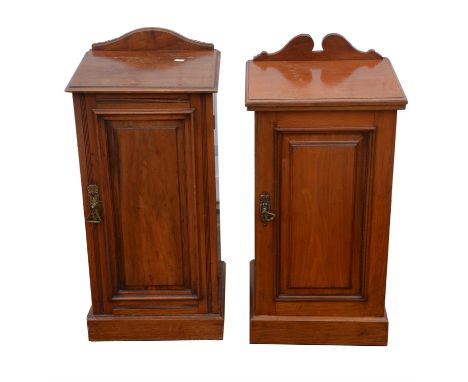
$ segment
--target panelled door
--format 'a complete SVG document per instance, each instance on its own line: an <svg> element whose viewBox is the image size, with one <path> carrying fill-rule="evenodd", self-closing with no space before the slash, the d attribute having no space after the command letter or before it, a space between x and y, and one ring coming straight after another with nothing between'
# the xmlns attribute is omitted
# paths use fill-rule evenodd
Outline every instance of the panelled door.
<svg viewBox="0 0 468 382"><path fill-rule="evenodd" d="M194 109L126 109L121 107L117 109L93 109L94 123L96 130L97 168L95 172L96 186L99 193L98 209L94 217L100 220L95 225L99 231L94 237L99 249L96 260L101 264L100 279L104 313L121 314L175 314L206 313L206 301L201 296L206 295L199 273L206 261L204 255L199 253L197 227L195 161L193 129L194 123Z"/></svg>
<svg viewBox="0 0 468 382"><path fill-rule="evenodd" d="M255 271L256 314L307 315L383 315L381 305L369 286L368 269L373 260L369 253L369 234L371 226L371 214L375 143L377 130L373 112L293 112L259 112L257 116L256 185L257 208L256 229L256 252Z"/></svg>

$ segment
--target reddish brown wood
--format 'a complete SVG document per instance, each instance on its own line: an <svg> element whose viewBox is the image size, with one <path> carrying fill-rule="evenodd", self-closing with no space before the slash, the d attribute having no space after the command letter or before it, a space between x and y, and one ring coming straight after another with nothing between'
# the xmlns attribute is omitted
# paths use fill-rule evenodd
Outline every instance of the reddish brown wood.
<svg viewBox="0 0 468 382"><path fill-rule="evenodd" d="M167 50L172 51L176 50L187 51L214 50L213 44L189 39L173 31L162 28L141 28L124 34L120 37L104 42L92 44L92 50L97 51L157 51L159 52Z"/></svg>
<svg viewBox="0 0 468 382"><path fill-rule="evenodd" d="M218 72L220 55L217 50L211 51L164 51L160 53L154 51L148 52L120 51L116 52L98 51L91 51L87 52L65 90L72 92L83 92L97 93L114 92L127 93L131 92L146 93L212 93L217 91Z"/></svg>
<svg viewBox="0 0 468 382"><path fill-rule="evenodd" d="M187 207L193 203L194 195L186 192L193 189L193 174L191 170L194 161L192 149L186 142L190 136L191 125L190 119L194 109L181 110L177 109L152 111L148 110L121 111L101 109L95 109L100 133L100 146L103 157L109 157L108 164L104 164L102 171L106 174L112 192L108 199L112 201L113 220L106 220L114 226L108 228L109 233L115 226L115 241L117 273L120 281L119 289L185 290L192 295L196 273L195 266L198 257L195 251L190 250L194 245L187 231L193 227L192 210ZM192 252L194 258L190 258Z"/></svg>
<svg viewBox="0 0 468 382"><path fill-rule="evenodd" d="M340 110L344 108L353 109L358 106L366 110L374 109L381 110L383 106L395 109L404 109L407 101L389 60L385 58L381 60L294 61L248 61L247 69L246 106L251 110L274 108L283 110L292 107L302 107L309 110L323 108Z"/></svg>
<svg viewBox="0 0 468 382"><path fill-rule="evenodd" d="M334 33L325 36L322 41L322 51L313 51L314 42L310 35L304 34L300 34L292 39L280 50L271 54L264 51L260 54L254 57L253 61L313 61L346 60L379 60L383 57L372 49L366 52L359 51L355 48L341 35Z"/></svg>
<svg viewBox="0 0 468 382"><path fill-rule="evenodd" d="M147 315L124 314L116 315L107 315L105 314L95 315L91 309L87 317L89 341L126 340L199 340L203 339L208 340L223 340L224 312L224 305L221 305L220 314L190 315L191 314L179 315ZM222 303L224 304L225 263L221 261L219 270L221 288L220 293Z"/></svg>
<svg viewBox="0 0 468 382"><path fill-rule="evenodd" d="M195 315L175 316L171 317L165 316L134 316L128 315L124 316L106 315L102 315L96 316L90 313L88 316L88 332L90 341L125 340L223 340L223 317L216 315L211 316L207 315L201 316Z"/></svg>
<svg viewBox="0 0 468 382"><path fill-rule="evenodd" d="M256 168L256 248L251 279L251 343L349 344L386 345L388 323L385 313L385 293L387 252L396 115L396 110L405 106L406 100L388 60L377 59L370 72L382 64L387 68L378 74L366 74L367 67L357 69L351 82L344 75L353 64L357 68L368 60L330 60L299 62L291 57L291 61L248 62L246 105L255 112ZM264 192L271 194L271 211L276 213L276 219L265 225L260 218L259 195ZM288 79L272 65L281 65L281 70L295 74L299 64L313 74L309 82L299 75ZM294 47L305 47L307 39L301 38L285 51L294 55ZM329 75L327 84L314 77L317 68ZM271 97L271 101L251 102L261 91L264 98ZM393 86L378 89L383 84L398 84L398 93ZM356 102L355 96L366 97L366 102ZM331 102L330 94L337 96Z"/></svg>
<svg viewBox="0 0 468 382"><path fill-rule="evenodd" d="M277 193L281 198L278 208L283 224L279 225L280 249L281 256L277 264L280 277L278 288L278 295L283 297L321 295L333 296L354 295L357 299L361 299L361 240L353 240L354 235L362 231L364 222L360 206L365 205L367 186L366 177L369 167L368 154L373 128L353 129L345 128L334 133L328 130L312 129L276 128L273 132L278 146L279 164L282 168L275 168L276 176L281 179ZM314 256L303 256L304 252Z"/></svg>
<svg viewBox="0 0 468 382"><path fill-rule="evenodd" d="M158 28L144 28L129 33L114 40L106 42L94 44L92 50L87 52L68 85L65 91L100 93L104 92L173 93L213 93L217 91L220 54L212 45L188 39L174 32Z"/></svg>
<svg viewBox="0 0 468 382"><path fill-rule="evenodd" d="M224 267L217 248L216 189L214 169L213 94L188 90L187 80L171 93L164 91L152 91L136 86L134 91L83 92L72 87L75 109L85 212L85 216L89 215L87 187L91 183L99 186L101 223L86 223L92 299L92 312L88 319L90 339L96 340L131 339L196 339L217 339L222 338L223 329L224 279ZM136 67L133 72L117 73L130 84L146 76L143 69ZM144 61L147 52L142 50L150 40L158 47L158 42L147 38L131 52L137 62L139 54ZM158 64L158 51L152 51L151 56L157 64L148 68L156 77L165 78L165 72ZM82 80L90 83L90 89L97 89L93 79L98 77L99 70L89 66L89 77L81 71ZM198 67L199 75L211 70L217 84L217 62L215 67L207 63ZM133 38L120 40L116 44L129 44L137 41ZM108 66L117 69L109 55ZM167 51L160 52L163 61ZM98 81L107 82L105 76ZM155 39L161 34L151 34ZM129 54L120 50L118 54Z"/></svg>
<svg viewBox="0 0 468 382"><path fill-rule="evenodd" d="M271 54L264 52L247 62L246 93L246 105L249 110L267 110L272 108L284 110L294 108L298 110L350 110L359 108L363 110L404 109L407 101L389 60L372 51L360 52L341 36L336 34L330 34L325 37L322 43L324 51L313 51L313 40L307 35L300 35L291 40L281 51Z"/></svg>
<svg viewBox="0 0 468 382"><path fill-rule="evenodd" d="M386 314L382 317L364 317L308 316L257 315L255 315L255 296L254 275L255 262L253 259L250 264L251 283L250 287L251 299L250 343L267 344L271 343L282 344L303 344L346 345L387 345L388 335L388 320Z"/></svg>

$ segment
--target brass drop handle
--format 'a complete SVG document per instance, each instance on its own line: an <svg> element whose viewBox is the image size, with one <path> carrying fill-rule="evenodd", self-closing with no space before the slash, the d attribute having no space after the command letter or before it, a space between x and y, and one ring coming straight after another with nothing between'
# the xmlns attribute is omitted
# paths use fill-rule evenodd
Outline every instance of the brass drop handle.
<svg viewBox="0 0 468 382"><path fill-rule="evenodd" d="M276 214L270 211L270 197L269 193L265 192L262 192L260 196L260 217L263 224L264 225L265 225L269 222L275 219L276 215Z"/></svg>
<svg viewBox="0 0 468 382"><path fill-rule="evenodd" d="M93 224L101 223L101 217L99 211L101 204L99 196L99 189L97 185L91 184L87 186L87 198L88 196L87 204L89 213L86 219L87 223L95 223Z"/></svg>

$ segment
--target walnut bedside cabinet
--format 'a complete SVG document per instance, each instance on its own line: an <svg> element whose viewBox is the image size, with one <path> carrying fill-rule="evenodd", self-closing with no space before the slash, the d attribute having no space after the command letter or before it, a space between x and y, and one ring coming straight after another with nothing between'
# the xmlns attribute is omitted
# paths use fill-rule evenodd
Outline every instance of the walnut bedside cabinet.
<svg viewBox="0 0 468 382"><path fill-rule="evenodd" d="M223 339L225 264L221 261L218 245L215 167L215 95L217 91L220 53L210 44L193 41L165 29L147 28L134 31L111 41L94 44L84 57L66 89L73 94L81 172L92 300L92 306L88 316L89 340L136 340Z"/></svg>
<svg viewBox="0 0 468 382"><path fill-rule="evenodd" d="M251 264L251 302L250 343L382 345L387 344L388 322L385 310L385 293L394 146L397 110L405 108L407 101L389 60L374 51L360 52L354 48L340 35L332 34L325 37L322 43L323 51L313 51L313 40L307 35L298 35L276 54L262 53L247 63L246 107L255 112L256 182L256 232L255 259Z"/></svg>

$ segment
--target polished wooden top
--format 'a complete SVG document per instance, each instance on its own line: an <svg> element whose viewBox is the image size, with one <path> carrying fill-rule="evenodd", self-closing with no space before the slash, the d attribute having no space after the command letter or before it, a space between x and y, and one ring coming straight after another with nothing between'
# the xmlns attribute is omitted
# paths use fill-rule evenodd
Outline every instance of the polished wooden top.
<svg viewBox="0 0 468 382"><path fill-rule="evenodd" d="M312 51L313 42L309 35L300 35L289 42L281 51L271 54L264 52L247 62L246 87L246 105L249 110L288 108L339 108L374 109L378 108L395 109L404 109L407 101L390 61L373 51L363 52L358 51L341 36L334 34L325 37L322 44L324 51Z"/></svg>
<svg viewBox="0 0 468 382"><path fill-rule="evenodd" d="M191 40L168 30L157 28L146 28L131 32L117 39L102 43L93 44L93 49L87 52L68 85L65 91L74 92L151 92L192 93L217 92L220 54L212 45Z"/></svg>

